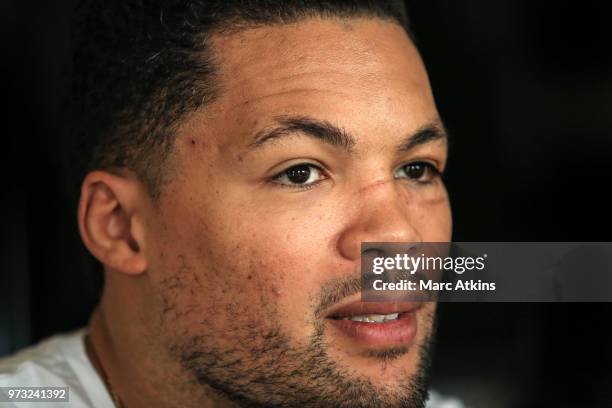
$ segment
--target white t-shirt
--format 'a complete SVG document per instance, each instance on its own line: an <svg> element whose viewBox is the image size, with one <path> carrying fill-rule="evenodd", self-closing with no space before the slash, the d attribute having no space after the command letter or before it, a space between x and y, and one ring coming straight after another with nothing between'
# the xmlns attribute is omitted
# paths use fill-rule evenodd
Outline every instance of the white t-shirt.
<svg viewBox="0 0 612 408"><path fill-rule="evenodd" d="M83 339L86 330L82 329L72 333L54 336L34 346L25 349L12 356L0 360L0 387L69 387L69 402L47 404L39 402L0 402L0 407L24 407L41 408L46 405L59 408L68 407L72 408L81 407L114 408L114 404L104 384L91 363L85 351Z"/></svg>
<svg viewBox="0 0 612 408"><path fill-rule="evenodd" d="M85 351L83 338L87 329L81 329L74 332L62 335L56 335L36 345L23 350L12 356L0 360L0 387L69 387L69 402L48 404L55 408L65 407L75 408L79 407L114 408L112 400L105 386L92 365ZM432 392L426 408L463 408L462 404L456 399L443 398L439 394ZM0 407L41 408L46 404L38 402L0 402Z"/></svg>

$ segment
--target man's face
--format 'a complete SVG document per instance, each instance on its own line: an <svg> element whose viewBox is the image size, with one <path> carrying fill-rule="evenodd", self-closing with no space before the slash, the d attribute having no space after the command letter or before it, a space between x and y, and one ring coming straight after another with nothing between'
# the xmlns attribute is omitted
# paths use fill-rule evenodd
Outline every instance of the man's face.
<svg viewBox="0 0 612 408"><path fill-rule="evenodd" d="M377 311L359 311L360 242L438 242L451 240L451 218L447 193L435 170L444 170L447 150L422 59L400 26L377 20L309 20L294 24L252 29L213 40L219 63L220 98L192 116L180 127L171 163L172 175L147 226L148 275L153 315L161 316L157 322L164 349L197 381L204 382L240 402L263 405L336 406L396 405L417 398L423 393L422 374L436 304L429 303L410 313L402 309L406 322L369 323L338 319Z"/></svg>

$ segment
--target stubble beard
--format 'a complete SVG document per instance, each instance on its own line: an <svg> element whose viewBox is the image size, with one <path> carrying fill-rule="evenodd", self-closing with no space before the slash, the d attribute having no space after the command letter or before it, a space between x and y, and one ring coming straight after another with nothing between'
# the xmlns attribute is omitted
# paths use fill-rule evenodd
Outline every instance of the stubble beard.
<svg viewBox="0 0 612 408"><path fill-rule="evenodd" d="M215 393L241 407L261 408L316 407L339 407L344 408L389 407L424 408L427 400L431 358L431 345L435 330L435 315L421 308L420 318L424 320L423 329L427 330L420 343L407 347L400 347L370 353L367 357L372 359L372 363L389 363L403 356L413 347L417 348L417 363L415 372L398 381L396 386L386 388L378 387L367 378L339 364L329 356L324 322L314 322L315 332L308 340L307 346L294 346L277 323L268 327L247 324L234 329L231 337L238 340L233 345L221 347L210 334L186 336L176 339L166 346L172 358L178 361L183 368L198 385L211 388Z"/></svg>

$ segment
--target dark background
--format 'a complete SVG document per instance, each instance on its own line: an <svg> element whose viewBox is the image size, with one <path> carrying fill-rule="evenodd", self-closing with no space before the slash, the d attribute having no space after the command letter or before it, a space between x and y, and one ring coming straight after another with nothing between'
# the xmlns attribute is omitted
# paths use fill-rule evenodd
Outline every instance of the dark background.
<svg viewBox="0 0 612 408"><path fill-rule="evenodd" d="M452 136L451 155L446 181L453 205L456 241L610 241L609 197L612 149L612 36L605 2L544 3L531 0L417 0L408 4L419 46L429 70L438 105ZM78 237L74 205L62 185L61 100L68 54L68 20L73 1L20 1L0 3L0 36L4 147L0 168L3 178L0 214L0 356L54 333L83 326L97 298L96 280ZM531 407L612 407L612 304L516 304L440 304L440 325L434 369L434 382L443 392L459 396L476 408Z"/></svg>

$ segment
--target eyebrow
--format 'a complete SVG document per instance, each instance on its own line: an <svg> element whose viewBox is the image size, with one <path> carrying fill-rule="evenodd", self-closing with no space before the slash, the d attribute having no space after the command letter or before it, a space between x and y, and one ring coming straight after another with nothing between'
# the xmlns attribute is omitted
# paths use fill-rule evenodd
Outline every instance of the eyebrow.
<svg viewBox="0 0 612 408"><path fill-rule="evenodd" d="M398 146L398 151L409 151L420 145L431 142L444 139L448 140L448 134L443 124L440 120L436 120L423 126L413 133L406 137Z"/></svg>
<svg viewBox="0 0 612 408"><path fill-rule="evenodd" d="M253 141L249 145L249 150L255 149L277 140L300 133L351 153L356 145L356 138L345 130L327 121L304 116L279 116L274 118L278 124L278 126L260 131L254 136ZM447 133L443 125L440 120L436 120L423 126L413 133L404 138L396 148L400 151L408 151L420 145L437 140L448 138Z"/></svg>
<svg viewBox="0 0 612 408"><path fill-rule="evenodd" d="M340 148L348 152L351 152L356 143L355 138L343 129L332 124L330 122L303 116L279 116L274 118L279 126L259 132L255 135L254 140L248 147L252 149L260 147L270 142L284 137L293 135L297 133L301 133L314 138L332 146Z"/></svg>

